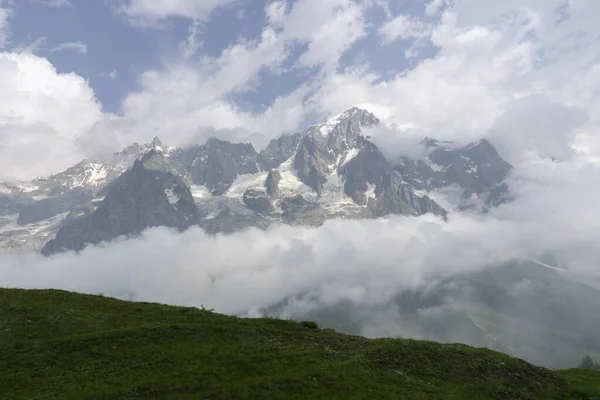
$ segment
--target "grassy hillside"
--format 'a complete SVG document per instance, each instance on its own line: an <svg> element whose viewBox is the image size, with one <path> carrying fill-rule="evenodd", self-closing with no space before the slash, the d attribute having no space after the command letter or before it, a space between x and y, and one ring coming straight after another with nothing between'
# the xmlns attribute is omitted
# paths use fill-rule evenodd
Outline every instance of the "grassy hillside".
<svg viewBox="0 0 600 400"><path fill-rule="evenodd" d="M267 319L238 319L195 309L125 302L107 298L56 291L31 291L0 289L0 400L35 399L122 399L137 398L182 399L495 399L600 399L600 373L576 370L553 372L495 352L463 346L394 339L370 340L318 329L313 324Z"/></svg>

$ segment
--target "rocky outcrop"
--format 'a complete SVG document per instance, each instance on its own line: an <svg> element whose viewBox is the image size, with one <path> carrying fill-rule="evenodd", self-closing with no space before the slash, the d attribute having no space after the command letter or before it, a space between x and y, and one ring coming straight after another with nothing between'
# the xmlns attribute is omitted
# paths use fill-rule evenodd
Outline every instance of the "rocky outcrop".
<svg viewBox="0 0 600 400"><path fill-rule="evenodd" d="M267 147L260 154L259 159L263 170L270 170L276 168L284 162L292 157L295 153L303 134L299 132L292 135L286 134L283 135L277 139L271 140Z"/></svg>
<svg viewBox="0 0 600 400"><path fill-rule="evenodd" d="M417 216L430 213L444 217L448 214L444 209L427 196L417 196L408 184L403 183L402 178L396 173L392 173L391 178L390 185L382 194L378 196L375 208L375 212L376 216L400 215Z"/></svg>
<svg viewBox="0 0 600 400"><path fill-rule="evenodd" d="M110 241L120 236L130 236L138 234L146 228L164 226L183 230L198 222L198 213L190 190L180 178L169 173L146 169L141 161L137 160L132 168L111 184L106 196L92 213L69 219L58 231L56 238L47 243L41 252L47 256L58 252L71 250L79 251L89 244L97 244L101 242Z"/></svg>
<svg viewBox="0 0 600 400"><path fill-rule="evenodd" d="M74 208L91 200L94 196L93 191L86 189L76 189L64 195L40 200L21 208L17 221L18 225L22 226L39 222L53 217L60 214L66 213Z"/></svg>
<svg viewBox="0 0 600 400"><path fill-rule="evenodd" d="M452 184L461 187L464 192L464 199L474 196L481 199L489 206L497 205L508 199L507 186L502 184L513 167L502 159L490 142L484 139L464 146L457 146L450 142L441 142L431 139L427 139L422 143L428 148L428 154L426 160L415 160L405 157L393 167L401 174L404 179L417 189L422 190L431 190L441 188Z"/></svg>
<svg viewBox="0 0 600 400"><path fill-rule="evenodd" d="M361 140L359 144L361 148L356 156L350 160L346 162L339 168L339 173L345 178L344 192L358 204L362 205L367 204L366 193L372 186L374 196L379 196L390 187L391 181L392 168L375 145L366 140Z"/></svg>
<svg viewBox="0 0 600 400"><path fill-rule="evenodd" d="M243 196L243 201L246 206L251 209L264 215L268 215L270 213L272 206L268 196L264 191L250 189L245 192Z"/></svg>
<svg viewBox="0 0 600 400"><path fill-rule="evenodd" d="M356 108L352 108L344 113L308 130L300 141L296 153L293 166L300 180L314 190L319 197L327 180L327 176L333 172L332 167L336 167L339 157L350 149L360 147L360 141L364 140L361 133L361 129L371 127L379 124L379 120L371 113Z"/></svg>
<svg viewBox="0 0 600 400"><path fill-rule="evenodd" d="M208 234L230 234L243 229L252 228L265 229L269 226L270 222L265 216L247 207L243 202L223 196L219 196L198 202L199 218L199 226Z"/></svg>
<svg viewBox="0 0 600 400"><path fill-rule="evenodd" d="M194 184L205 186L215 197L224 194L239 175L256 173L260 171L259 156L251 144L233 143L216 139L210 139L205 145L192 147L179 154L181 160L177 163L180 169L188 171L190 178Z"/></svg>
<svg viewBox="0 0 600 400"><path fill-rule="evenodd" d="M275 197L279 196L280 192L279 187L279 183L281 180L281 175L279 171L271 169L268 174L265 182L265 186L267 193L270 197Z"/></svg>
<svg viewBox="0 0 600 400"><path fill-rule="evenodd" d="M0 216L4 216L13 214L17 214L25 207L35 202L35 200L29 196L22 195L18 194L0 194Z"/></svg>
<svg viewBox="0 0 600 400"><path fill-rule="evenodd" d="M335 162L335 156L327 149L325 138L311 134L303 137L298 147L294 160L293 166L299 179L305 184L310 187L320 196L329 171L329 166Z"/></svg>

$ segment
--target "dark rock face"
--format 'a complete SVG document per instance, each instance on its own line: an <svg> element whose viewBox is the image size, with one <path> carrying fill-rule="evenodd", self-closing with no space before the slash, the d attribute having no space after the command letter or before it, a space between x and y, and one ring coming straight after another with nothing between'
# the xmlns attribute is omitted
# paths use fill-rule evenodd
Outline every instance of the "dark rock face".
<svg viewBox="0 0 600 400"><path fill-rule="evenodd" d="M242 174L253 174L259 172L260 168L259 160L259 156L251 144L233 144L229 142L216 139L210 139L205 145L193 147L184 151L181 155L182 160L178 163L179 167L189 172L190 177L193 183L197 185L203 185L207 187L213 195L217 196L221 195L227 191L238 176Z"/></svg>
<svg viewBox="0 0 600 400"><path fill-rule="evenodd" d="M307 201L302 195L298 194L292 197L284 197L280 205L282 212L282 218L285 223L291 225L314 226L321 226L329 217L318 203Z"/></svg>
<svg viewBox="0 0 600 400"><path fill-rule="evenodd" d="M404 184L400 176L396 173L391 176L390 187L382 193L378 200L375 208L377 216L385 216L394 214L401 215L411 215L416 216L431 213L437 215L444 216L448 213L444 209L427 196L420 197L415 194L408 185Z"/></svg>
<svg viewBox="0 0 600 400"><path fill-rule="evenodd" d="M246 205L249 208L264 215L268 215L270 213L272 206L268 196L265 192L251 189L246 191L243 196L243 201Z"/></svg>
<svg viewBox="0 0 600 400"><path fill-rule="evenodd" d="M494 187L502 182L512 167L501 158L494 148L487 140L484 139L476 143L474 143L455 151L450 151L438 149L431 153L430 159L435 163L442 166L446 169L446 180L451 181L456 183L470 193L481 193Z"/></svg>
<svg viewBox="0 0 600 400"><path fill-rule="evenodd" d="M426 190L438 189L454 183L462 188L466 198L474 194L485 199L489 205L497 205L507 197L507 187L502 183L512 169L512 166L503 160L489 141L484 139L462 147L457 147L447 142L439 142L427 138L424 143L429 149L428 163L423 160L416 161L405 157L395 168L407 182L417 189Z"/></svg>
<svg viewBox="0 0 600 400"><path fill-rule="evenodd" d="M280 192L279 187L279 183L281 180L281 175L279 171L275 170L270 170L267 176L265 183L267 194L271 197L278 197Z"/></svg>
<svg viewBox="0 0 600 400"><path fill-rule="evenodd" d="M198 204L199 214L199 226L208 234L230 234L243 229L252 228L265 229L270 225L264 215L250 209L242 202L222 196L218 197L214 197L206 201L203 201Z"/></svg>
<svg viewBox="0 0 600 400"><path fill-rule="evenodd" d="M324 139L313 135L308 135L303 137L297 150L293 165L299 179L308 186L312 188L320 197L324 183L326 183L326 176L328 172L328 166L335 162L334 155L326 148Z"/></svg>
<svg viewBox="0 0 600 400"><path fill-rule="evenodd" d="M282 212L283 210L284 216L288 219L293 219L296 213L305 211L311 207L310 202L306 201L302 195L299 194L293 197L287 197L283 199L281 206Z"/></svg>
<svg viewBox="0 0 600 400"><path fill-rule="evenodd" d="M35 200L28 196L18 195L10 195L0 194L0 216L10 215L19 213L23 208L35 202Z"/></svg>
<svg viewBox="0 0 600 400"><path fill-rule="evenodd" d="M165 173L178 174L165 159L163 155L153 149L147 153L142 156L141 161L144 167L149 170L157 171Z"/></svg>
<svg viewBox="0 0 600 400"><path fill-rule="evenodd" d="M350 148L354 147L359 140L363 139L362 129L376 126L380 124L380 120L376 118L373 114L367 111L356 108L351 108L341 115L338 123L331 130L327 137L327 148L338 154Z"/></svg>
<svg viewBox="0 0 600 400"><path fill-rule="evenodd" d="M264 171L274 169L293 156L295 153L299 143L302 137L302 133L296 133L292 135L284 134L280 138L271 140L267 147L260 154L260 163Z"/></svg>
<svg viewBox="0 0 600 400"><path fill-rule="evenodd" d="M91 200L94 195L92 191L85 189L76 189L65 195L52 198L44 199L35 202L21 209L18 218L17 223L22 226L42 221L60 214L68 212L77 206L85 203Z"/></svg>
<svg viewBox="0 0 600 400"><path fill-rule="evenodd" d="M378 197L386 190L390 188L391 180L392 168L375 145L365 140L360 141L361 149L355 157L340 167L338 172L345 178L344 192L358 204L365 205L367 200L365 195L370 184L375 186L375 193Z"/></svg>
<svg viewBox="0 0 600 400"><path fill-rule="evenodd" d="M363 141L360 129L371 127L379 124L379 120L371 113L356 108L352 108L341 115L335 124L311 128L300 140L294 160L294 168L300 180L314 190L319 197L327 180L326 176L332 172L331 166L335 164L339 156L350 149L360 146L359 142Z"/></svg>
<svg viewBox="0 0 600 400"><path fill-rule="evenodd" d="M42 252L46 256L59 252L72 250L80 251L88 244L96 244L106 241L110 241L122 235L129 236L135 235L150 227L164 226L183 230L198 222L198 214L190 190L180 178L169 173L147 170L139 159L133 167L114 182L107 194L95 211L80 218L72 218L59 229L56 238L47 243Z"/></svg>

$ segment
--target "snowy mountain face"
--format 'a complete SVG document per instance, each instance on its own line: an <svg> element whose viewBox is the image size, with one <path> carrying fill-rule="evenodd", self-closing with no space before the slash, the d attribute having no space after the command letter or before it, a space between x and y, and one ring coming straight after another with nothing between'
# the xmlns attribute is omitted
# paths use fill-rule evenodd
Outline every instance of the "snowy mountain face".
<svg viewBox="0 0 600 400"><path fill-rule="evenodd" d="M401 158L394 167L415 189L429 191L446 187L450 185L456 185L462 189L464 201L458 206L465 208L472 206L478 206L481 210L485 210L492 206L496 206L509 199L507 189L504 180L513 167L502 159L490 142L484 139L459 148L451 142L441 142L431 139L425 139L423 143L427 149L427 158L415 160L405 157Z"/></svg>
<svg viewBox="0 0 600 400"><path fill-rule="evenodd" d="M404 158L394 162L387 160L376 146L361 134L363 128L374 128L381 123L372 113L354 108L306 130L272 140L264 150L257 152L252 145L212 139L203 144L180 148L165 147L158 138L146 145L134 144L106 160L85 160L57 175L26 182L0 184L0 246L11 251L40 250L43 246L45 255L67 250L82 250L86 245L109 241L121 235L132 236L152 226L168 226L182 230L196 224L212 234L232 232L249 227L265 228L273 223L318 226L330 218L375 218L395 214L416 216L428 213L444 216L448 213L426 195L428 191L453 185L463 188L466 198L477 196L489 207L502 201L503 180L512 167L502 160L490 143L484 140L462 148L451 148L429 139L424 142L429 148L428 156L418 160Z"/></svg>

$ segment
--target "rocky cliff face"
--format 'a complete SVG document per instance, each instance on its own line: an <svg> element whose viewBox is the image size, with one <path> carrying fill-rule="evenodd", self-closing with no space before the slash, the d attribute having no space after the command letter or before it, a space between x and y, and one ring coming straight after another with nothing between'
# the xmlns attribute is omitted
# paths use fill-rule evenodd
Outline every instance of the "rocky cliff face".
<svg viewBox="0 0 600 400"><path fill-rule="evenodd" d="M151 226L167 226L182 230L196 224L210 234L229 233L250 227L265 228L273 223L318 226L331 218L375 218L395 214L416 216L428 213L444 216L448 213L427 195L429 191L454 185L463 189L465 198L477 195L489 207L506 199L506 187L502 182L512 167L501 159L491 144L485 140L463 147L428 139L422 143L428 148L427 156L420 159L387 160L375 144L362 134L364 129L377 127L380 121L367 111L354 108L305 130L273 140L259 153L250 144L236 143L213 139L204 144L181 148L166 147L158 138L145 145L133 144L108 160L86 160L60 174L28 182L0 184L0 245L15 251L35 249L46 238L56 236L43 247L46 255L66 250L80 250L87 245L112 240L119 236L132 236Z"/></svg>
<svg viewBox="0 0 600 400"><path fill-rule="evenodd" d="M427 159L415 160L405 157L398 161L394 167L415 189L428 191L441 188L451 185L456 185L464 191L463 196L466 200L473 200L482 209L498 205L510 198L504 180L512 169L512 166L502 159L490 142L484 139L464 146L457 146L450 142L441 142L431 139L425 139L423 143L427 148L428 152Z"/></svg>
<svg viewBox="0 0 600 400"><path fill-rule="evenodd" d="M173 163L181 174L188 177L193 184L206 187L212 195L219 196L225 193L239 175L256 173L260 171L259 156L251 144L233 143L216 139L210 139L205 145L195 146L177 151L171 158Z"/></svg>
<svg viewBox="0 0 600 400"><path fill-rule="evenodd" d="M146 168L141 160L136 160L133 167L111 184L104 198L93 211L74 210L56 234L56 238L48 242L43 248L42 253L48 255L67 250L81 251L87 244L96 244L106 241L110 241L120 236L130 236L135 235L150 227L163 226L184 230L198 222L198 212L189 189L179 177L168 172ZM154 161L150 156L149 161Z"/></svg>

